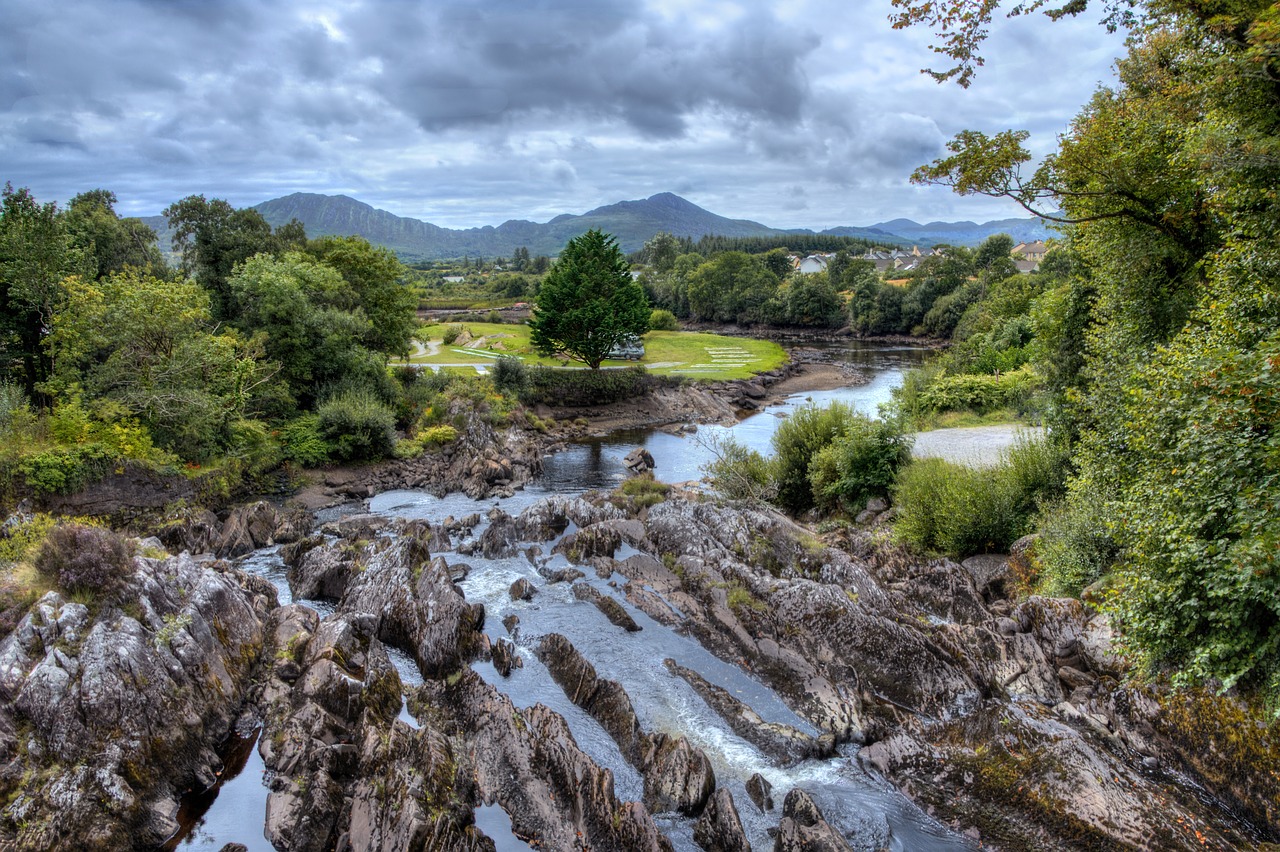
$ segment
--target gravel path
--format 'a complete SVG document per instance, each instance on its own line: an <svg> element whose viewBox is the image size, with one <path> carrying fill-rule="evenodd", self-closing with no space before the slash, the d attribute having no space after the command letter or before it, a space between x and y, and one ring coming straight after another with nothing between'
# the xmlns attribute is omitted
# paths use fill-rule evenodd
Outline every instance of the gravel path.
<svg viewBox="0 0 1280 852"><path fill-rule="evenodd" d="M977 467L993 466L998 463L1003 452L1013 446L1018 436L1024 434L1037 437L1043 434L1043 428L1010 424L964 428L941 429L914 434L913 456L917 458L941 458L956 463Z"/></svg>

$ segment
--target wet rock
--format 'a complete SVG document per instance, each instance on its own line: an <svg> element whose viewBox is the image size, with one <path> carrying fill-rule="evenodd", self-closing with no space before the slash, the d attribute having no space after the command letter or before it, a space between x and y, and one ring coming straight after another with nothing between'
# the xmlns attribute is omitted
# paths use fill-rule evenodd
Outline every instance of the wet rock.
<svg viewBox="0 0 1280 852"><path fill-rule="evenodd" d="M774 810L774 804L771 794L772 786L760 773L754 773L746 784L746 790L750 799L762 813Z"/></svg>
<svg viewBox="0 0 1280 852"><path fill-rule="evenodd" d="M600 768L578 749L563 719L540 704L522 711L468 669L455 684L440 687L441 692L431 700L435 705L460 708L459 721L471 742L476 783L483 801L499 803L510 816L513 830L536 848L557 849L671 850L669 842L659 833L644 805L634 802L620 803L614 794L612 773Z"/></svg>
<svg viewBox="0 0 1280 852"><path fill-rule="evenodd" d="M511 613L503 618L502 623L509 635L514 635L520 622L519 616L513 613Z"/></svg>
<svg viewBox="0 0 1280 852"><path fill-rule="evenodd" d="M518 551L518 545L521 539L521 532L515 519L500 509L495 509L490 514L491 523L480 537L478 543L479 552L487 559L505 558L515 555Z"/></svg>
<svg viewBox="0 0 1280 852"><path fill-rule="evenodd" d="M220 768L212 748L226 734L250 686L250 675L263 647L265 632L261 614L275 605L274 589L268 599L243 575L217 563L200 563L185 554L163 559L135 558L133 575L120 598L131 601L128 613L109 599L99 600L97 614L50 591L0 643L0 795L5 796L8 821L0 831L0 846L15 842L19 848L72 848L123 849L160 842L170 820L165 817L178 793Z"/></svg>
<svg viewBox="0 0 1280 852"><path fill-rule="evenodd" d="M213 549L217 555L232 558L245 555L256 549L276 543L275 534L281 532L286 540L292 541L309 531L310 524L306 513L295 513L288 517L281 515L275 507L263 500L253 504L237 507L230 511Z"/></svg>
<svg viewBox="0 0 1280 852"><path fill-rule="evenodd" d="M748 706L732 696L728 691L707 681L696 672L681 666L670 658L663 662L668 670L685 680L714 711L723 718L733 731L774 759L787 763L793 763L810 758L825 758L834 754L834 738L817 739L793 727L765 721Z"/></svg>
<svg viewBox="0 0 1280 852"><path fill-rule="evenodd" d="M690 745L684 737L672 737L664 733L648 734L641 729L630 699L618 682L599 678L593 666L560 634L549 634L543 638L536 653L572 701L596 719L617 743L623 755L644 777L644 804L656 811L674 811L696 817L703 809L715 786L714 774L709 761L701 750Z"/></svg>
<svg viewBox="0 0 1280 852"><path fill-rule="evenodd" d="M513 582L509 589L509 595L512 600L519 600L530 601L537 592L536 587L525 578L522 577Z"/></svg>
<svg viewBox="0 0 1280 852"><path fill-rule="evenodd" d="M553 584L565 582L573 582L586 576L582 571L574 568L565 568L553 570L547 569L543 567L539 567L538 572L549 584Z"/></svg>
<svg viewBox="0 0 1280 852"><path fill-rule="evenodd" d="M656 462L650 453L644 447L637 447L628 453L623 460L623 464L630 474L634 475L651 471L656 467Z"/></svg>
<svg viewBox="0 0 1280 852"><path fill-rule="evenodd" d="M608 618L610 622L630 632L637 632L642 629L616 599L603 594L587 583L574 583L573 591L577 599L591 603L595 606Z"/></svg>
<svg viewBox="0 0 1280 852"><path fill-rule="evenodd" d="M789 792L783 804L782 816L775 839L774 852L852 852L852 848L839 833L827 823L817 805L805 791L798 788Z"/></svg>
<svg viewBox="0 0 1280 852"><path fill-rule="evenodd" d="M523 661L517 653L514 643L507 639L501 637L491 647L491 658L495 668L501 676L509 678L512 668L523 668Z"/></svg>
<svg viewBox="0 0 1280 852"><path fill-rule="evenodd" d="M563 553L571 560L578 562L586 561L594 557L612 557L621 543L621 535L618 530L610 528L604 524L595 524L563 538L553 549L553 553Z"/></svg>
<svg viewBox="0 0 1280 852"><path fill-rule="evenodd" d="M286 576L293 598L300 600L315 600L320 599L337 600L341 598L355 569L354 555L349 549L335 546L323 546L323 540L307 539L289 553Z"/></svg>
<svg viewBox="0 0 1280 852"><path fill-rule="evenodd" d="M695 824L694 839L706 852L737 852L748 849L750 845L744 831L731 794L727 788L721 787L715 791L702 815Z"/></svg>
<svg viewBox="0 0 1280 852"><path fill-rule="evenodd" d="M571 522L581 528L606 520L623 520L626 516L623 511L608 503L597 506L579 497L568 497L553 495L537 502L522 512L519 518L520 529L525 539L531 541L548 541L563 533Z"/></svg>

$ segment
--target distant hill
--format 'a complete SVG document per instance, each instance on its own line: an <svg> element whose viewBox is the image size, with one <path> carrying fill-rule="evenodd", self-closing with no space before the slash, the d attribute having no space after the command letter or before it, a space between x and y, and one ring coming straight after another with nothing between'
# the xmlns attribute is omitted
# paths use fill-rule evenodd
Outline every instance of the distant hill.
<svg viewBox="0 0 1280 852"><path fill-rule="evenodd" d="M383 211L347 196L296 193L257 204L256 208L273 227L297 219L303 223L309 236L361 235L372 243L386 246L408 261L468 256L505 257L524 246L533 254L557 255L568 240L596 227L616 236L623 252L638 251L651 236L664 231L697 239L705 235L742 237L816 233L805 229L775 229L754 221L721 217L673 194L663 192L641 200L617 202L579 215L563 214L543 223L512 219L496 227L450 229ZM820 232L825 235L860 237L889 245L904 244L930 245L941 242L974 245L992 233L1007 232L1017 241L1037 239L1050 235L1036 219L1008 219L979 225L969 222L919 224L905 218L868 227L839 227ZM162 247L169 247L169 229L163 216L142 219L156 231Z"/></svg>

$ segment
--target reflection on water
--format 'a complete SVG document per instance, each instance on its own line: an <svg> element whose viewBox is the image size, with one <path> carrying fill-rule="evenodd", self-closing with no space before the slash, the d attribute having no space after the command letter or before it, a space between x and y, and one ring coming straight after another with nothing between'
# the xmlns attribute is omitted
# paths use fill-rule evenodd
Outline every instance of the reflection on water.
<svg viewBox="0 0 1280 852"><path fill-rule="evenodd" d="M222 849L226 843L241 843L251 852L272 852L273 846L264 837L265 804L268 792L264 782L265 767L256 747L260 728L245 738L233 733L223 748L224 771L216 784L208 790L183 796L177 817L180 828L162 847L165 852L207 850L211 852Z"/></svg>
<svg viewBox="0 0 1280 852"><path fill-rule="evenodd" d="M782 403L753 414L728 427L712 425L701 426L694 435L675 435L659 430L622 430L605 437L578 442L544 461L544 471L534 489L543 492L573 492L588 489L614 489L627 475L621 459L636 446L644 446L656 460L655 478L667 482L684 482L702 477L701 467L715 457L711 449L716 440L729 436L749 448L768 454L772 438L783 418L805 404L823 406L838 400L869 416L876 416L880 406L891 401L893 388L900 386L905 371L923 363L931 351L917 347L897 346L886 347L860 342L827 350L838 360L857 366L871 381L857 386L795 394Z"/></svg>

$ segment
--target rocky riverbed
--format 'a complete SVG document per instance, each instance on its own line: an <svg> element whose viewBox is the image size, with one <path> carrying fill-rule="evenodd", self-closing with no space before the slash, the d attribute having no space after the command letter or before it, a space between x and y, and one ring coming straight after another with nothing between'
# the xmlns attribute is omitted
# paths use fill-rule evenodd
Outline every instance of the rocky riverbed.
<svg viewBox="0 0 1280 852"><path fill-rule="evenodd" d="M0 849L106 849L455 850L1236 849L1263 848L1280 837L1280 741L1254 710L1229 697L1136 684L1106 618L1079 601L1012 597L1022 553L954 562L917 557L889 543L887 505L868 506L856 525L821 534L764 507L724 504L675 488L658 504L607 491L545 494L535 485L550 449L599 427L564 415L549 433L473 421L452 450L403 464L327 473L292 510L261 501L218 513L189 508L155 523L150 502L134 518L135 555L123 586L93 598L45 594L0 643ZM673 397L644 414L647 422L718 421L808 383L848 383L847 369L827 366ZM128 470L112 488L83 499L105 507L128 491ZM252 751L234 797L218 788L245 760Z"/></svg>

